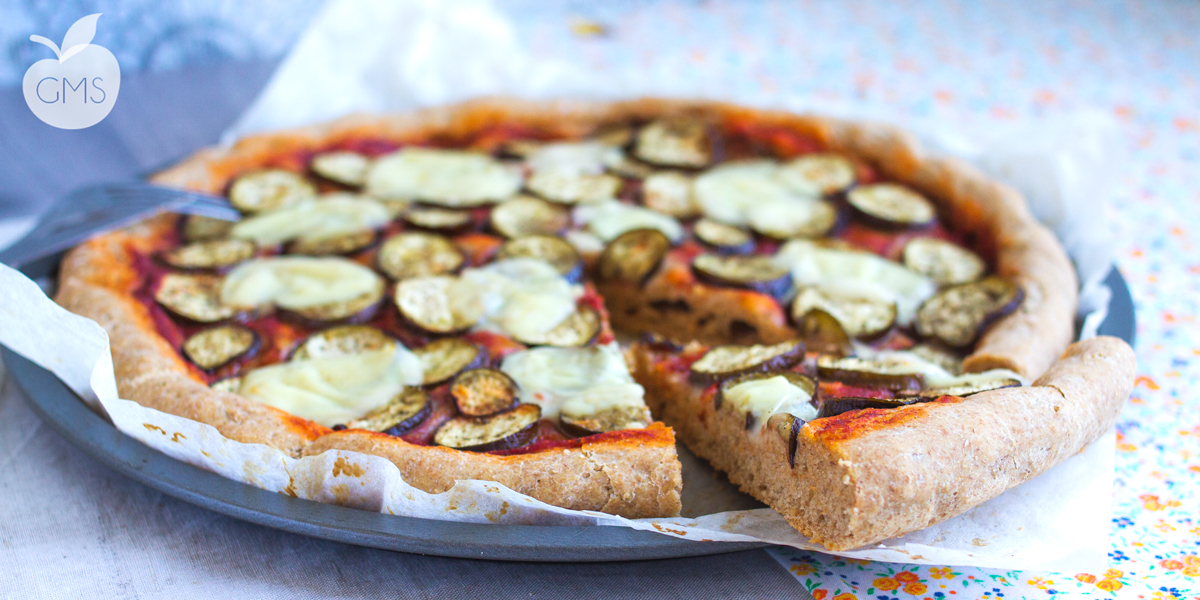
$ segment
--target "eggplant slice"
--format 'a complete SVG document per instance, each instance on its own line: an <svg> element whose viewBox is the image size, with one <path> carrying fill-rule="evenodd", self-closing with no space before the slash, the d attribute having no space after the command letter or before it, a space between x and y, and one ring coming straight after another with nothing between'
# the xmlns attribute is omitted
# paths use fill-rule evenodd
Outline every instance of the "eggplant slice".
<svg viewBox="0 0 1200 600"><path fill-rule="evenodd" d="M893 409L928 400L923 398L913 397L890 399L846 397L824 399L818 411L817 419L835 416L852 411L871 408L878 409Z"/></svg>
<svg viewBox="0 0 1200 600"><path fill-rule="evenodd" d="M857 186L847 194L847 203L869 222L876 225L901 228L922 226L930 223L936 218L936 210L933 204L923 196L907 187L890 183Z"/></svg>
<svg viewBox="0 0 1200 600"><path fill-rule="evenodd" d="M803 314L796 322L798 331L807 351L838 356L847 356L853 353L853 347L850 336L846 332L836 318L827 312L818 308L814 308Z"/></svg>
<svg viewBox="0 0 1200 600"><path fill-rule="evenodd" d="M175 268L190 270L217 270L226 269L253 257L256 252L256 245L250 241L238 239L213 239L189 243L165 252L160 256L163 262Z"/></svg>
<svg viewBox="0 0 1200 600"><path fill-rule="evenodd" d="M444 233L455 233L467 229L472 225L473 219L470 211L441 208L424 207L413 209L404 214L403 218L406 223L415 228Z"/></svg>
<svg viewBox="0 0 1200 600"><path fill-rule="evenodd" d="M181 226L181 234L185 242L195 242L220 239L228 236L235 222L201 215L189 215L184 215Z"/></svg>
<svg viewBox="0 0 1200 600"><path fill-rule="evenodd" d="M816 383L810 378L800 373L782 370L770 370L746 373L723 380L719 386L714 400L718 409L725 404L726 395L733 387L750 381L768 379L779 376L783 377L791 384L802 389L809 394L810 398L816 398Z"/></svg>
<svg viewBox="0 0 1200 600"><path fill-rule="evenodd" d="M856 169L850 161L841 155L829 153L816 153L801 156L785 164L780 171L780 177L794 189L816 195L828 196L843 191L856 182Z"/></svg>
<svg viewBox="0 0 1200 600"><path fill-rule="evenodd" d="M965 397L982 392L1005 388L1018 387L1022 385L1021 381L1011 377L1000 376L990 379L941 387L929 388L921 391L915 395L923 399L933 400L943 396Z"/></svg>
<svg viewBox="0 0 1200 600"><path fill-rule="evenodd" d="M699 279L714 284L746 288L757 292L766 294L777 300L784 298L791 288L792 278L789 270L769 256L759 255L731 255L725 256L704 252L693 259L692 266Z"/></svg>
<svg viewBox="0 0 1200 600"><path fill-rule="evenodd" d="M330 323L348 320L360 321L368 319L373 315L384 297L385 285L382 278L376 277L377 281L372 289L357 297L349 300L335 302L309 307L288 309L288 312L306 321L316 323Z"/></svg>
<svg viewBox="0 0 1200 600"><path fill-rule="evenodd" d="M473 417L483 417L507 410L517 403L518 386L512 378L499 370L487 368L477 368L462 372L451 382L449 391L461 413Z"/></svg>
<svg viewBox="0 0 1200 600"><path fill-rule="evenodd" d="M988 266L977 254L950 242L935 238L922 237L913 239L906 244L903 251L903 263L907 268L932 278L939 286L958 285L973 282L984 276Z"/></svg>
<svg viewBox="0 0 1200 600"><path fill-rule="evenodd" d="M692 372L710 380L716 380L755 372L784 371L794 366L804 358L805 345L797 340L790 340L777 344L768 346L764 345L740 346L727 345L711 348L698 360L691 367Z"/></svg>
<svg viewBox="0 0 1200 600"><path fill-rule="evenodd" d="M560 422L569 433L580 436L586 436L605 432L644 428L654 421L648 408L644 406L617 406L585 415L581 414L573 415L564 412L560 412Z"/></svg>
<svg viewBox="0 0 1200 600"><path fill-rule="evenodd" d="M194 334L186 339L182 346L184 355L203 370L213 370L253 351L258 344L258 335L248 328L238 325L221 325Z"/></svg>
<svg viewBox="0 0 1200 600"><path fill-rule="evenodd" d="M600 315L596 309L586 305L579 305L574 312L553 328L537 336L514 337L518 341L528 345L545 345L559 347L581 347L586 345L596 337L600 330L602 323Z"/></svg>
<svg viewBox="0 0 1200 600"><path fill-rule="evenodd" d="M634 153L638 159L657 165L691 168L700 168L708 165L712 159L712 148L707 124L701 120L684 118L670 118L655 121L642 128L637 135Z"/></svg>
<svg viewBox="0 0 1200 600"><path fill-rule="evenodd" d="M346 151L336 151L315 155L310 164L311 170L317 175L331 181L351 187L360 187L364 185L367 173L372 162L370 158L356 152Z"/></svg>
<svg viewBox="0 0 1200 600"><path fill-rule="evenodd" d="M572 282L578 281L582 273L583 265L581 257L572 245L561 238L541 235L536 235L513 239L505 243L498 251L496 255L496 260L519 258L528 258L538 260L549 264L563 277Z"/></svg>
<svg viewBox="0 0 1200 600"><path fill-rule="evenodd" d="M447 276L428 276L402 280L395 286L394 301L401 315L408 321L422 330L436 334L446 334L465 330L475 324L475 320L454 310L448 294L455 279Z"/></svg>
<svg viewBox="0 0 1200 600"><path fill-rule="evenodd" d="M963 358L956 353L939 344L923 343L914 346L907 351L919 357L940 367L952 375L958 375L962 373L962 368Z"/></svg>
<svg viewBox="0 0 1200 600"><path fill-rule="evenodd" d="M785 240L795 238L817 238L828 234L838 222L838 211L829 201L801 200L772 202L751 207L747 214L747 219L752 229L761 235L778 240Z"/></svg>
<svg viewBox="0 0 1200 600"><path fill-rule="evenodd" d="M820 356L817 360L817 376L823 381L836 381L854 386L884 389L900 392L918 392L924 387L923 376L919 373L912 372L909 364L880 359L853 357Z"/></svg>
<svg viewBox="0 0 1200 600"><path fill-rule="evenodd" d="M642 193L643 206L661 213L680 219L693 217L700 213L700 209L692 195L692 178L685 174L672 171L665 171L650 175L643 180Z"/></svg>
<svg viewBox="0 0 1200 600"><path fill-rule="evenodd" d="M488 417L478 418L463 416L452 418L441 426L434 435L434 444L469 451L484 452L517 448L533 442L536 437L538 423L541 418L541 408L534 404L520 404L511 410Z"/></svg>
<svg viewBox="0 0 1200 600"><path fill-rule="evenodd" d="M377 232L369 229L360 231L313 239L300 238L289 244L288 249L289 253L315 256L330 255L342 255L351 254L362 250L373 244L377 237Z"/></svg>
<svg viewBox="0 0 1200 600"><path fill-rule="evenodd" d="M599 278L604 281L628 283L640 285L654 273L670 249L671 243L666 235L656 229L647 228L628 231L613 239L604 249L599 259L597 268Z"/></svg>
<svg viewBox="0 0 1200 600"><path fill-rule="evenodd" d="M248 173L236 179L229 190L229 198L234 207L245 213L259 213L317 198L317 188L302 176L290 171L278 169L270 169Z"/></svg>
<svg viewBox="0 0 1200 600"><path fill-rule="evenodd" d="M924 337L935 339L953 348L964 348L970 346L993 322L1015 311L1023 299L1023 291L1012 282L993 276L976 282L950 287L942 290L927 300L917 311L916 326L917 333Z"/></svg>
<svg viewBox="0 0 1200 600"><path fill-rule="evenodd" d="M221 302L221 289L223 278L219 276L169 273L161 279L155 295L155 300L174 314L192 321L203 323L212 323L230 318L236 313L235 309Z"/></svg>
<svg viewBox="0 0 1200 600"><path fill-rule="evenodd" d="M798 322L811 311L820 310L834 317L847 335L854 338L869 339L877 337L889 331L896 321L897 309L895 302L890 302L829 287L809 286L801 289L792 303L792 316Z"/></svg>
<svg viewBox="0 0 1200 600"><path fill-rule="evenodd" d="M569 211L563 206L530 196L517 196L499 204L492 210L489 218L492 229L503 236L513 239L533 235L559 235L569 226L571 221Z"/></svg>
<svg viewBox="0 0 1200 600"><path fill-rule="evenodd" d="M526 189L544 199L561 204L593 203L615 198L623 185L621 178L610 174L581 174L552 171L540 171L531 175L525 183Z"/></svg>
<svg viewBox="0 0 1200 600"><path fill-rule="evenodd" d="M446 238L437 234L421 232L405 232L389 238L382 246L377 255L377 264L380 270L393 280L401 280L419 277L450 274L456 271L466 262L463 253Z"/></svg>
<svg viewBox="0 0 1200 600"><path fill-rule="evenodd" d="M224 378L213 382L208 386L213 390L224 393L231 393L235 394L239 392L241 385L243 379L239 376L238 376Z"/></svg>
<svg viewBox="0 0 1200 600"><path fill-rule="evenodd" d="M447 381L464 370L477 366L484 357L484 353L474 344L461 338L452 337L435 340L413 351L421 360L424 367L424 377L422 385L427 386L435 386Z"/></svg>
<svg viewBox="0 0 1200 600"><path fill-rule="evenodd" d="M345 428L381 432L395 436L402 435L423 422L432 413L432 405L426 392L415 388L406 388L381 407L358 419L346 423Z"/></svg>
<svg viewBox="0 0 1200 600"><path fill-rule="evenodd" d="M306 338L291 354L290 360L305 360L317 358L348 356L382 349L396 343L394 339L378 328L367 325L345 325L325 329Z"/></svg>
<svg viewBox="0 0 1200 600"><path fill-rule="evenodd" d="M693 224L693 234L698 240L722 254L744 254L752 251L755 246L754 237L744 229L706 218L702 218Z"/></svg>

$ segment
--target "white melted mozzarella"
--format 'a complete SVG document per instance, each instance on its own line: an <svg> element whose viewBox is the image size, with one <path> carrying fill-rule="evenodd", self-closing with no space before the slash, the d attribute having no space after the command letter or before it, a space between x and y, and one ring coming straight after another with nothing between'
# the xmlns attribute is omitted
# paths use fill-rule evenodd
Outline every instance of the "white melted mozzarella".
<svg viewBox="0 0 1200 600"><path fill-rule="evenodd" d="M851 295L876 299L885 302L894 302L897 307L897 321L903 325L910 324L921 304L936 292L936 284L930 279L906 268L898 263L867 252L824 248L805 240L792 240L779 249L775 260L790 270L796 286L816 285L830 287Z"/></svg>
<svg viewBox="0 0 1200 600"><path fill-rule="evenodd" d="M775 161L756 160L731 163L713 168L695 179L693 189L695 200L707 217L732 225L747 225L749 211L755 207L774 203L803 201L812 199L807 193L789 187L786 181L779 176L780 166Z"/></svg>
<svg viewBox="0 0 1200 600"><path fill-rule="evenodd" d="M366 193L382 198L425 200L448 206L473 206L504 199L515 193L522 186L522 177L519 171L504 164L485 154L464 151L421 148L406 148L379 158L371 167L366 180Z"/></svg>
<svg viewBox="0 0 1200 600"><path fill-rule="evenodd" d="M398 343L389 347L352 355L316 358L279 363L251 370L243 376L238 393L300 417L328 426L348 422L382 406L408 386L421 384L423 377L423 368L420 358Z"/></svg>
<svg viewBox="0 0 1200 600"><path fill-rule="evenodd" d="M577 224L585 225L588 231L604 241L610 241L628 231L645 228L657 229L674 242L678 242L682 237L684 232L682 227L676 219L662 213L642 207L613 200L605 202L578 206L573 210L573 219Z"/></svg>
<svg viewBox="0 0 1200 600"><path fill-rule="evenodd" d="M462 311L476 322L476 329L499 330L519 338L531 339L552 329L574 312L578 299L583 293L582 286L571 284L546 262L528 258L516 258L496 261L483 267L465 269L447 292Z"/></svg>
<svg viewBox="0 0 1200 600"><path fill-rule="evenodd" d="M559 142L545 144L530 154L526 159L526 163L534 172L551 172L566 176L593 175L602 173L606 165L620 160L621 154L620 149L595 141L584 142Z"/></svg>
<svg viewBox="0 0 1200 600"><path fill-rule="evenodd" d="M723 401L728 402L740 411L752 413L759 423L764 425L769 418L776 414L789 414L805 421L810 421L816 418L817 410L811 403L811 395L805 390L789 381L786 377L779 375L773 377L749 380L730 387L724 391Z"/></svg>
<svg viewBox="0 0 1200 600"><path fill-rule="evenodd" d="M296 239L315 241L350 233L380 228L391 220L390 212L378 201L348 193L337 193L324 196L319 200L307 201L249 217L235 224L229 234L235 238L250 240L262 246L273 245Z"/></svg>
<svg viewBox="0 0 1200 600"><path fill-rule="evenodd" d="M274 305L289 309L299 309L355 299L376 289L380 281L379 276L371 269L348 259L337 257L282 256L256 259L241 263L226 276L221 289L221 302L226 305L247 308Z"/></svg>
<svg viewBox="0 0 1200 600"><path fill-rule="evenodd" d="M539 404L544 417L553 417L564 411L572 415L587 416L606 409L621 406L645 406L643 388L634 382L620 349L615 343L581 348L563 348L539 347L512 354L504 359L500 369L518 382L521 402Z"/></svg>

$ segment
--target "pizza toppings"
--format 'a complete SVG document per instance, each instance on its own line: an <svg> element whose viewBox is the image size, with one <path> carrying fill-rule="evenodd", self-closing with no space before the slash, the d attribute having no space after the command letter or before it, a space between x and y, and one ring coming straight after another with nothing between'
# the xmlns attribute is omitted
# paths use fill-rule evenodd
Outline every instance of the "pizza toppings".
<svg viewBox="0 0 1200 600"><path fill-rule="evenodd" d="M220 379L210 384L210 388L216 391L224 393L238 393L242 382L242 378L237 376Z"/></svg>
<svg viewBox="0 0 1200 600"><path fill-rule="evenodd" d="M615 198L623 183L620 178L609 174L578 174L555 171L537 171L530 176L525 185L529 191L547 200L562 204L593 203Z"/></svg>
<svg viewBox="0 0 1200 600"><path fill-rule="evenodd" d="M637 134L634 152L638 159L657 165L695 168L707 166L712 159L712 148L708 133L708 126L703 121L683 118L657 120L642 128Z"/></svg>
<svg viewBox="0 0 1200 600"><path fill-rule="evenodd" d="M672 171L665 171L645 176L642 187L642 200L645 207L676 218L688 218L696 215L699 211L692 194L692 178L685 174Z"/></svg>
<svg viewBox="0 0 1200 600"><path fill-rule="evenodd" d="M693 224L693 235L701 242L723 254L744 254L753 250L755 244L752 235L743 229L729 225L707 218L702 218Z"/></svg>
<svg viewBox="0 0 1200 600"><path fill-rule="evenodd" d="M386 225L392 218L389 210L378 202L363 196L347 193L335 193L323 196L317 200L309 200L248 217L235 225L230 232L231 237L252 241L262 246L271 246L294 240L310 244L315 247L326 240L352 234L368 234L367 239L374 240L373 231Z"/></svg>
<svg viewBox="0 0 1200 600"><path fill-rule="evenodd" d="M424 367L424 379L421 385L428 386L435 386L449 380L456 375L466 369L474 367L483 360L484 354L476 345L461 338L453 337L435 340L422 347L415 349L414 353L420 358Z"/></svg>
<svg viewBox="0 0 1200 600"><path fill-rule="evenodd" d="M464 331L476 323L477 316L466 309L459 300L459 295L451 292L457 287L455 278L446 276L425 276L401 280L396 286L394 294L394 301L400 313L406 320L429 333L442 334Z"/></svg>
<svg viewBox="0 0 1200 600"><path fill-rule="evenodd" d="M471 213L464 210L456 210L428 207L411 209L403 215L404 221L413 227L443 233L453 233L461 231L471 226L473 222Z"/></svg>
<svg viewBox="0 0 1200 600"><path fill-rule="evenodd" d="M727 406L746 415L747 430L758 424L768 424L772 416L779 414L788 414L803 421L809 421L816 417L817 411L811 402L817 386L811 379L799 373L784 371L783 372L751 373L725 380L720 384L715 401L718 407Z"/></svg>
<svg viewBox="0 0 1200 600"><path fill-rule="evenodd" d="M539 405L544 416L552 418L562 413L577 421L608 410L623 407L645 408L644 389L634 382L620 348L614 343L577 348L540 347L513 353L503 360L501 370L512 377L519 385L520 401Z"/></svg>
<svg viewBox="0 0 1200 600"><path fill-rule="evenodd" d="M336 151L316 155L310 163L310 167L315 174L328 180L351 187L361 187L365 182L368 170L371 164L371 159L359 153L348 151Z"/></svg>
<svg viewBox="0 0 1200 600"><path fill-rule="evenodd" d="M914 397L891 399L893 398L867 398L846 396L846 397L825 398L822 402L816 418L823 418L835 416L855 410L870 409L892 409L901 407L925 400L921 398Z"/></svg>
<svg viewBox="0 0 1200 600"><path fill-rule="evenodd" d="M846 356L853 353L853 347L850 337L835 317L819 308L813 308L804 313L796 322L797 329L801 339L808 351L839 356Z"/></svg>
<svg viewBox="0 0 1200 600"><path fill-rule="evenodd" d="M895 302L871 293L870 289L856 289L850 286L808 286L800 289L792 305L792 316L799 323L810 311L819 310L834 317L845 333L851 337L868 339L877 337L890 330L896 320L897 311Z"/></svg>
<svg viewBox="0 0 1200 600"><path fill-rule="evenodd" d="M506 374L498 370L487 368L478 368L463 372L456 377L450 385L450 393L463 416L482 417L507 410L517 403L518 385Z"/></svg>
<svg viewBox="0 0 1200 600"><path fill-rule="evenodd" d="M181 227L181 234L185 242L194 242L218 239L227 237L235 222L233 222L206 216L189 214L183 216Z"/></svg>
<svg viewBox="0 0 1200 600"><path fill-rule="evenodd" d="M921 373L913 367L909 361L887 356L869 358L859 357L849 357L819 356L817 362L817 373L822 381L827 380L839 381L850 385L899 391L918 391L924 387L924 380Z"/></svg>
<svg viewBox="0 0 1200 600"><path fill-rule="evenodd" d="M378 267L390 278L397 280L453 273L463 265L465 258L462 252L443 236L424 232L405 232L389 238L380 248L376 259Z"/></svg>
<svg viewBox="0 0 1200 600"><path fill-rule="evenodd" d="M782 371L790 368L804 358L805 346L795 339L774 345L728 346L718 346L710 349L691 366L692 372L711 379L718 379L756 372Z"/></svg>
<svg viewBox="0 0 1200 600"><path fill-rule="evenodd" d="M258 249L253 242L235 239L214 239L210 240L194 242L162 253L161 258L163 262L175 268L191 270L217 270L226 269L253 257Z"/></svg>
<svg viewBox="0 0 1200 600"><path fill-rule="evenodd" d="M856 179L855 167L847 158L836 154L816 153L801 156L785 164L780 170L780 176L791 188L816 196L826 196L840 192L853 185Z"/></svg>
<svg viewBox="0 0 1200 600"><path fill-rule="evenodd" d="M596 338L602 326L601 317L597 310L590 306L581 304L568 316L551 329L544 332L531 331L523 332L511 332L518 341L531 345L542 345L562 347L583 347Z"/></svg>
<svg viewBox="0 0 1200 600"><path fill-rule="evenodd" d="M784 240L794 238L814 238L828 234L838 222L838 212L830 202L815 200L793 200L766 203L748 208L746 215L750 227L760 234L775 239Z"/></svg>
<svg viewBox="0 0 1200 600"><path fill-rule="evenodd" d="M480 418L463 416L452 418L441 426L434 435L434 444L469 451L483 452L510 449L520 447L532 442L536 438L537 425L541 418L541 410L536 404L520 404L511 410L487 417Z"/></svg>
<svg viewBox="0 0 1200 600"><path fill-rule="evenodd" d="M561 238L539 235L518 238L506 242L499 250L496 255L496 260L501 260L519 258L525 258L542 261L550 265L563 277L572 282L577 281L582 273L583 263L578 253L572 245Z"/></svg>
<svg viewBox="0 0 1200 600"><path fill-rule="evenodd" d="M426 392L415 388L406 388L381 407L376 409L357 419L351 420L344 424L345 428L381 432L395 436L402 435L423 422L432 413L432 405Z"/></svg>
<svg viewBox="0 0 1200 600"><path fill-rule="evenodd" d="M923 226L932 222L937 215L934 205L927 199L913 190L897 184L883 183L855 187L847 195L847 202L862 216L874 224L891 227L910 227Z"/></svg>
<svg viewBox="0 0 1200 600"><path fill-rule="evenodd" d="M914 394L922 398L933 399L943 396L949 396L964 397L990 390L1022 386L1022 381L1006 373L1000 372L987 372L978 374L968 374L959 376L945 386L931 387Z"/></svg>
<svg viewBox="0 0 1200 600"><path fill-rule="evenodd" d="M655 272L671 247L671 241L661 232L654 229L636 229L622 234L607 245L600 257L597 268L599 277L602 281L626 283L640 285Z"/></svg>
<svg viewBox="0 0 1200 600"><path fill-rule="evenodd" d="M154 296L156 301L176 315L195 322L208 323L220 321L230 318L236 313L235 309L222 302L222 288L225 278L209 275L189 275L174 273L169 273L161 279Z"/></svg>
<svg viewBox="0 0 1200 600"><path fill-rule="evenodd" d="M1023 299L1023 291L1010 281L992 276L979 281L944 289L922 304L917 314L916 329L921 336L933 338L954 348L963 348L970 345L996 320L1016 310Z"/></svg>
<svg viewBox="0 0 1200 600"><path fill-rule="evenodd" d="M229 198L234 207L245 213L256 213L269 211L297 204L314 199L318 193L316 187L300 175L289 171L278 169L271 169L249 173L236 179L229 190Z"/></svg>
<svg viewBox="0 0 1200 600"><path fill-rule="evenodd" d="M939 344L922 343L914 346L907 351L926 361L936 365L951 375L956 375L961 374L963 360L961 356Z"/></svg>
<svg viewBox="0 0 1200 600"><path fill-rule="evenodd" d="M226 305L246 310L262 309L276 306L309 321L328 322L365 316L375 308L383 297L384 288L383 279L372 270L351 260L338 257L318 257L285 256L256 259L243 263L230 272L220 288L220 300Z"/></svg>
<svg viewBox="0 0 1200 600"><path fill-rule="evenodd" d="M755 207L771 204L811 200L790 189L778 176L779 164L769 160L754 160L750 161L726 163L713 168L698 176L694 181L693 192L696 202L707 217L729 224L741 226L748 224L748 212Z"/></svg>
<svg viewBox="0 0 1200 600"><path fill-rule="evenodd" d="M397 343L394 339L376 327L365 325L345 325L329 328L309 336L291 353L291 360L304 360L351 355L388 348Z"/></svg>
<svg viewBox="0 0 1200 600"><path fill-rule="evenodd" d="M303 237L291 243L288 248L289 253L295 254L319 256L324 255L343 255L355 253L373 244L378 236L374 230L362 230L360 231L315 238L309 237Z"/></svg>
<svg viewBox="0 0 1200 600"><path fill-rule="evenodd" d="M424 148L404 148L376 160L367 173L365 188L368 194L382 198L416 200L451 208L462 208L490 204L512 196L521 187L522 177L518 171L484 154L464 151Z"/></svg>
<svg viewBox="0 0 1200 600"><path fill-rule="evenodd" d="M958 245L937 238L921 237L912 240L905 245L903 252L903 262L909 269L927 276L942 286L963 284L975 281L982 277L987 269L987 265L978 255Z"/></svg>
<svg viewBox="0 0 1200 600"><path fill-rule="evenodd" d="M783 298L791 288L791 275L786 267L782 266L771 257L759 255L721 255L705 253L697 256L693 259L692 266L698 278L715 284L742 287L766 294L777 299Z"/></svg>
<svg viewBox="0 0 1200 600"><path fill-rule="evenodd" d="M560 235L571 223L569 211L560 205L529 196L517 196L503 202L491 210L490 221L492 229L508 238L518 238L531 235Z"/></svg>
<svg viewBox="0 0 1200 600"><path fill-rule="evenodd" d="M673 242L681 240L684 234L683 227L674 218L646 208L612 200L600 204L579 206L573 212L573 219L577 224L586 225L587 230L605 241L611 241L626 232L638 229L657 229Z"/></svg>
<svg viewBox="0 0 1200 600"><path fill-rule="evenodd" d="M646 406L622 405L588 413L572 413L565 409L560 414L560 421L567 431L581 436L585 436L604 432L644 428L653 421L649 410Z"/></svg>
<svg viewBox="0 0 1200 600"><path fill-rule="evenodd" d="M258 336L251 329L238 325L221 325L192 335L185 340L182 346L183 354L201 369L210 370L215 369L253 351L258 343Z"/></svg>

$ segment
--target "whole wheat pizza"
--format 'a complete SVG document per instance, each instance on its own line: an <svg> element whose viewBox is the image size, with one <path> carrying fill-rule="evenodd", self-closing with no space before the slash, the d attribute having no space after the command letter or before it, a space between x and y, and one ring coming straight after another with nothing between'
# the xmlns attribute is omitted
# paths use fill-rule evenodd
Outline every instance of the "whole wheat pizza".
<svg viewBox="0 0 1200 600"><path fill-rule="evenodd" d="M57 302L102 324L109 332L120 395L150 407L212 425L227 437L303 456L338 448L378 455L395 463L408 483L435 494L463 479L491 480L554 505L634 517L674 516L680 511L681 480L674 437L815 541L831 549L854 548L928 526L978 505L1076 453L1110 427L1132 387L1135 358L1126 343L1105 336L1073 344L1077 281L1071 262L1050 232L1034 220L1020 195L959 161L927 156L909 136L889 126L707 103L650 99L615 103L532 102L496 98L391 117L353 117L323 126L248 138L227 149L207 149L153 178L161 184L223 195L243 214L239 222L166 214L86 242L64 259Z"/></svg>

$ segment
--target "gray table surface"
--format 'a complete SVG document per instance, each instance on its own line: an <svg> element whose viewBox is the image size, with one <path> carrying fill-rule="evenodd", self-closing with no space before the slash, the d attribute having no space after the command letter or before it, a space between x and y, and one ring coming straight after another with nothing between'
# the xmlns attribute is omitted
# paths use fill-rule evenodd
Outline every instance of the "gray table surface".
<svg viewBox="0 0 1200 600"><path fill-rule="evenodd" d="M512 597L695 598L803 598L803 587L763 550L708 557L629 563L587 564L496 563L409 555L311 539L237 521L163 495L108 470L48 430L29 409L18 390L0 371L0 577L0 598L61 597L165 598L191 596L204 591L220 594L222 599L291 597L508 598ZM29 112L17 88L0 92L0 220L42 212L54 198L87 183L133 178L185 156L198 147L212 143L250 101L272 71L272 63L236 63L161 74L131 75L122 82L121 100L107 119L93 128L67 132L42 124Z"/></svg>

